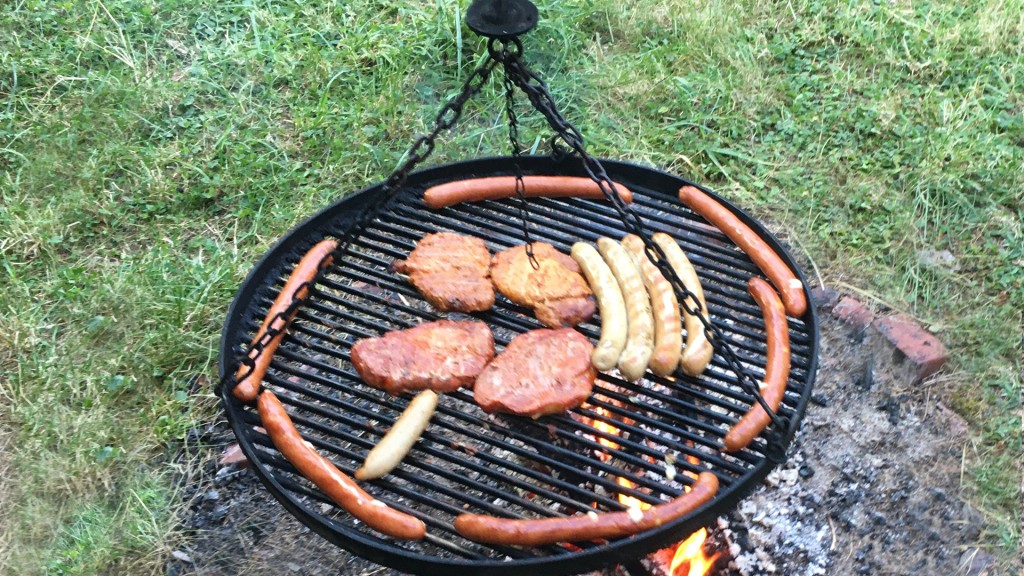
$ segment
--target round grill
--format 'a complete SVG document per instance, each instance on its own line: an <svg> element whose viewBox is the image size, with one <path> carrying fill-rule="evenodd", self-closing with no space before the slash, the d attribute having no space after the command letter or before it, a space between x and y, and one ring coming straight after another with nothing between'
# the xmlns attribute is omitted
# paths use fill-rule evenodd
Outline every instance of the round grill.
<svg viewBox="0 0 1024 576"><path fill-rule="evenodd" d="M334 543L380 564L416 574L567 574L630 560L679 540L731 508L760 482L778 460L761 437L735 455L719 451L724 434L754 403L718 354L699 378L649 376L635 385L601 373L588 403L568 414L537 419L485 415L466 390L443 396L428 429L399 467L385 478L361 485L388 505L423 519L429 534L420 542L395 541L366 528L294 471L262 431L256 410L237 401L227 388L218 391L239 443L266 487L299 520ZM481 237L493 253L522 243L521 222L513 200L457 205L434 212L421 203L424 188L450 180L514 174L509 158L493 158L440 166L412 173L406 186L381 215L356 234L349 258L334 265L311 300L302 305L263 382L275 387L304 437L343 472L351 475L405 407L410 397L393 398L363 383L349 361L349 349L355 340L445 317L457 319L467 315L437 313L403 277L388 270L393 259L406 257L420 238L431 232L450 231ZM746 290L746 280L761 273L728 238L683 206L676 197L677 189L690 182L669 174L621 162L601 160L611 178L634 191L634 206L651 232L665 232L678 239L702 279L710 315L756 381L763 376L766 350L763 317ZM609 541L526 548L481 545L462 538L452 528L453 517L465 511L526 519L625 509L620 493L654 504L680 495L690 483L687 472L714 471L722 485L714 499L687 517L631 537ZM361 208L376 201L379 185L340 200L290 231L263 258L244 281L230 309L222 336L221 375L233 371L294 264L319 239L344 236ZM603 201L572 199L530 199L532 236L565 252L578 240L593 242L602 235L618 239L626 232L612 207ZM788 319L793 362L780 415L789 418L782 448L789 446L810 397L816 368L818 329L813 305L801 320ZM543 327L528 311L500 297L492 311L472 315L492 326L498 352L518 333ZM546 157L522 157L519 162L524 174L583 175L582 167L573 159L556 162ZM792 258L758 222L723 201L766 241L807 284ZM594 342L599 336L599 317L577 328Z"/></svg>

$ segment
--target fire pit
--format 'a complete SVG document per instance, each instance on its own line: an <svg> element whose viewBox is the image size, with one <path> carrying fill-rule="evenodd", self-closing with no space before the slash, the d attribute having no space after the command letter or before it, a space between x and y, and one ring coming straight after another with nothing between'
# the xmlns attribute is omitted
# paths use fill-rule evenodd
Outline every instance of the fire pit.
<svg viewBox="0 0 1024 576"><path fill-rule="evenodd" d="M260 426L255 410L235 399L226 386L220 390L227 415L243 449L270 493L301 521L336 544L383 565L418 574L477 573L481 574L568 573L629 561L678 541L732 508L759 483L778 462L800 422L813 386L818 346L817 320L812 307L800 320L789 319L793 363L780 413L789 424L772 447L761 437L742 451L726 455L721 449L723 434L754 402L719 354L701 377L650 375L636 384L602 373L588 403L564 416L529 419L487 416L465 391L445 395L426 434L393 474L363 486L386 504L424 520L428 535L422 542L402 542L381 537L338 508L302 478L274 448ZM220 371L232 374L289 269L311 245L326 237L352 237L350 257L336 264L317 286L317 295L304 304L276 354L264 382L277 388L305 439L350 475L407 404L363 383L350 364L348 351L356 340L440 317L406 281L388 269L394 258L404 258L423 234L448 230L481 237L494 252L523 242L514 200L462 204L434 211L424 207L420 198L424 187L456 179L515 174L585 175L584 166L575 158L524 157L477 160L414 172L378 217L354 230L355 215L378 197L379 185L341 200L292 230L255 267L237 294L223 332ZM634 209L650 229L676 237L701 275L711 317L750 375L763 376L765 360L764 321L744 285L759 270L725 235L682 206L674 194L687 181L673 175L625 163L602 160L609 176L634 191ZM528 519L628 508L627 497L651 505L681 495L695 473L707 470L716 474L722 486L713 500L690 515L629 538L531 548L480 545L463 538L452 529L452 518L465 511ZM609 203L593 199L532 200L532 235L564 251L575 241L620 236L627 231ZM527 311L501 299L491 311L473 315L491 325L499 350L517 333L541 326ZM798 273L792 258L760 224L725 202ZM596 341L600 326L586 322L579 331Z"/></svg>

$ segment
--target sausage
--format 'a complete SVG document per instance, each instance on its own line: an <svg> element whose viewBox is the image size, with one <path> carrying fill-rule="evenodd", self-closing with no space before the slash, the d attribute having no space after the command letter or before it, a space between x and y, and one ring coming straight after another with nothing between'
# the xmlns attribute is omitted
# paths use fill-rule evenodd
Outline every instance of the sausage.
<svg viewBox="0 0 1024 576"><path fill-rule="evenodd" d="M427 188L423 195L424 203L430 208L437 209L464 202L473 202L509 198L515 196L516 177L512 176L493 177L459 180L445 183ZM592 199L605 199L604 195L596 182L587 177L549 176L523 176L524 184L524 196L529 197L576 197ZM614 187L624 202L632 203L632 192L622 184L615 182Z"/></svg>
<svg viewBox="0 0 1024 576"><path fill-rule="evenodd" d="M262 423L274 445L293 466L337 504L358 519L379 532L402 540L419 540L425 536L425 524L419 519L389 507L361 489L356 482L339 470L304 441L277 397L267 389L259 395L257 403L258 413Z"/></svg>
<svg viewBox="0 0 1024 576"><path fill-rule="evenodd" d="M719 484L717 476L710 472L701 472L689 492L643 511L635 510L593 514L582 514L566 517L522 520L502 518L485 515L463 514L455 518L454 525L457 532L468 539L487 544L533 546L547 545L559 542L617 538L636 534L675 520L693 511L711 499L717 492Z"/></svg>
<svg viewBox="0 0 1024 576"><path fill-rule="evenodd" d="M577 242L571 248L571 257L578 263L597 299L601 318L601 337L592 354L592 364L595 369L605 371L612 369L617 363L626 344L628 325L626 307L619 285L611 270L594 247L587 243Z"/></svg>
<svg viewBox="0 0 1024 576"><path fill-rule="evenodd" d="M801 317L806 311L807 299L801 282L774 251L755 233L734 214L702 191L692 186L684 186L678 191L679 199L686 205L719 229L744 251L778 290L786 309L787 314L795 318Z"/></svg>
<svg viewBox="0 0 1024 576"><path fill-rule="evenodd" d="M332 261L328 256L338 247L334 240L323 240L308 251L294 268L284 286L270 307L260 328L250 344L249 358L255 358L255 363L250 372L246 375L249 368L243 363L236 372L237 383L232 391L236 398L244 402L251 402L255 400L259 391L260 384L294 314L275 323L274 319L281 312L287 309L294 298L303 299L308 297L308 290L300 287L314 278L318 272L321 261L328 267ZM269 329L272 323L279 332L264 347L261 354L256 358L255 344L262 339Z"/></svg>
<svg viewBox="0 0 1024 576"><path fill-rule="evenodd" d="M671 283L665 279L659 270L647 257L643 240L638 236L629 233L621 241L624 248L628 251L640 270L643 281L650 298L654 323L654 341L653 352L649 361L649 368L658 376L667 376L673 373L679 364L682 350L682 325L678 301Z"/></svg>
<svg viewBox="0 0 1024 576"><path fill-rule="evenodd" d="M783 303L770 284L761 278L755 277L748 280L748 289L764 315L767 335L767 356L764 382L761 388L761 394L773 411L777 410L783 398L790 369L790 348L788 328ZM747 446L772 420L760 404L755 402L751 409L729 430L724 439L725 450L731 452L740 450Z"/></svg>
<svg viewBox="0 0 1024 576"><path fill-rule="evenodd" d="M626 345L619 358L618 367L623 377L630 382L639 380L646 370L653 351L653 320L650 299L644 285L638 268L622 245L610 238L602 237L597 240L597 247L617 280L626 305L628 329Z"/></svg>
<svg viewBox="0 0 1024 576"><path fill-rule="evenodd" d="M696 310L706 319L710 319L699 277L689 260L674 238L664 233L655 233L651 239L662 248L666 255L667 261L688 291L694 294L682 311L684 317L687 337L681 358L681 366L684 373L690 376L698 376L704 371L713 356L714 350L699 316L689 313L687 309Z"/></svg>
<svg viewBox="0 0 1024 576"><path fill-rule="evenodd" d="M431 390L423 390L412 400L391 428L368 454L364 463L354 474L357 479L362 480L376 479L384 476L397 466L415 443L426 428L438 404L438 394Z"/></svg>

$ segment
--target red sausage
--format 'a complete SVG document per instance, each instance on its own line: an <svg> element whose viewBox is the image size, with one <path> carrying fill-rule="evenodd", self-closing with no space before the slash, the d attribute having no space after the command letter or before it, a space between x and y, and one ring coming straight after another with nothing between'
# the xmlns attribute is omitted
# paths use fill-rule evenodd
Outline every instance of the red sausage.
<svg viewBox="0 0 1024 576"><path fill-rule="evenodd" d="M455 519L454 526L457 532L468 539L487 544L537 546L569 541L580 541L615 538L627 536L651 529L686 515L708 501L717 493L719 482L714 473L702 472L688 492L668 502L656 505L646 510L634 512L621 511L597 514L581 514L568 517L521 520L502 518L484 515L462 514Z"/></svg>
<svg viewBox="0 0 1024 576"><path fill-rule="evenodd" d="M391 508L364 491L350 478L304 442L281 403L271 391L265 389L259 396L257 406L261 421L274 445L293 466L337 504L370 527L382 533L398 539L419 540L425 536L425 524L419 519Z"/></svg>
<svg viewBox="0 0 1024 576"><path fill-rule="evenodd" d="M783 398L790 369L790 348L788 328L782 301L769 283L755 276L748 281L748 289L761 309L765 319L767 338L767 357L764 383L761 389L761 394L773 411L777 410ZM759 403L755 403L752 407L727 433L724 440L725 450L731 452L743 449L766 427L771 420L768 414Z"/></svg>
<svg viewBox="0 0 1024 576"><path fill-rule="evenodd" d="M460 180L445 183L428 188L424 193L423 200L428 207L437 209L463 202L471 202L509 198L515 196L515 176L499 176L494 177ZM598 184L589 178L561 176L523 176L526 197L577 197L593 199L605 199ZM614 187L625 203L632 203L632 192L622 184L615 182Z"/></svg>
<svg viewBox="0 0 1024 576"><path fill-rule="evenodd" d="M801 317L806 311L807 299L801 282L769 246L734 214L702 191L692 186L683 186L679 191L679 198L682 202L724 233L745 252L779 291L787 313L794 318Z"/></svg>
<svg viewBox="0 0 1024 576"><path fill-rule="evenodd" d="M308 289L300 289L301 285L311 280L317 275L319 263L336 249L337 243L332 240L325 240L320 242L307 252L293 270L286 283L268 311L261 327L253 338L250 348L249 357L253 358L257 355L254 346L265 334L276 316L282 311L287 309L293 298L304 299L308 296ZM274 354L292 317L278 320L274 325L280 332L264 346L261 356L257 357L251 372L246 375L249 368L243 363L236 372L237 383L233 390L235 397L244 402L251 402L256 400L260 384L268 368ZM330 265L332 259L328 258L324 265Z"/></svg>

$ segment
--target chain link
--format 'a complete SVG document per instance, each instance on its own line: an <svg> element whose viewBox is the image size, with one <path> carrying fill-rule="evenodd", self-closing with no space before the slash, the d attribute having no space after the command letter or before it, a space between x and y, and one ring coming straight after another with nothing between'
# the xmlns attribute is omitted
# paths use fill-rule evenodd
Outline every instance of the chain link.
<svg viewBox="0 0 1024 576"><path fill-rule="evenodd" d="M522 172L520 161L522 149L518 134L518 120L515 108L515 86L507 72L502 79L505 91L505 109L508 125L508 133L511 149L513 169L515 177L515 194L525 246L525 251L532 268L536 271L540 269L539 263L534 253L533 241L530 232L531 225L529 208L525 193L525 183ZM504 64L518 57L511 47L516 44L495 42L489 47L497 52L490 53L492 57ZM521 44L517 50L521 53Z"/></svg>
<svg viewBox="0 0 1024 576"><path fill-rule="evenodd" d="M583 167L588 176L598 184L604 195L612 204L627 231L640 237L644 242L646 254L666 279L670 281L685 312L699 318L708 339L723 356L732 371L736 374L740 386L750 393L770 417L779 434L787 427L787 419L775 413L761 395L759 386L744 368L737 355L721 332L700 309L694 294L684 285L668 262L665 253L648 235L644 224L638 213L622 199L600 162L586 151L582 135L577 128L570 124L559 111L545 82L527 67L521 58L517 57L502 62L507 77L526 93L531 103L545 118L560 140L583 162ZM782 441L780 436L774 440Z"/></svg>
<svg viewBox="0 0 1024 576"><path fill-rule="evenodd" d="M457 122L467 101L480 91L499 62L489 57L483 64L476 68L463 85L458 95L443 105L435 117L432 129L415 140L406 153L403 162L390 174L377 193L378 198L365 206L358 212L352 224L341 238L336 248L319 262L314 278L299 285L287 307L267 322L267 329L260 338L251 344L248 353L239 353L230 369L222 375L216 389L218 396L225 385L232 387L250 375L255 367L256 361L263 353L268 344L281 334L300 306L313 295L316 286L326 274L331 262L339 262L346 256L354 237L391 202L404 185L410 173L434 151L436 138L444 131L452 129ZM246 366L247 370L236 376L236 367Z"/></svg>

